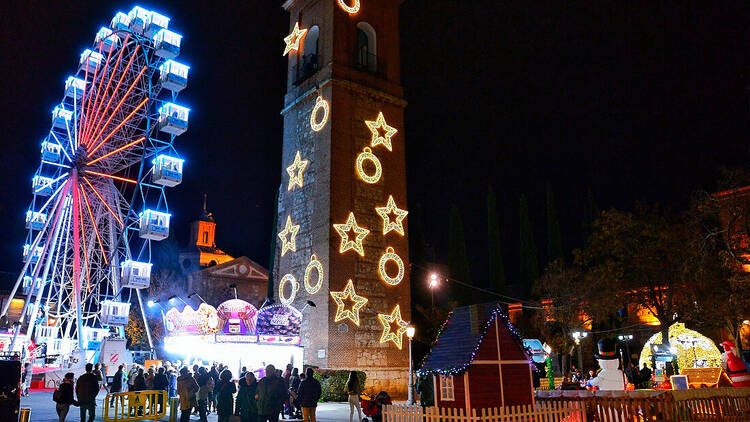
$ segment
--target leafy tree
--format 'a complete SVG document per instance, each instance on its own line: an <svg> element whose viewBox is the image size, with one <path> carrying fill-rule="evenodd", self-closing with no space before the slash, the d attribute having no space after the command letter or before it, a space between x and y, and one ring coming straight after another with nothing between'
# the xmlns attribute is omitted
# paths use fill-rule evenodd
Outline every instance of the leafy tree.
<svg viewBox="0 0 750 422"><path fill-rule="evenodd" d="M465 284L471 284L471 276L469 263L467 253L463 222L459 211L455 204L451 207L450 213L449 228L449 240L450 248L449 265L451 278ZM472 290L458 283L450 282L451 290L451 296L464 305L472 302Z"/></svg>
<svg viewBox="0 0 750 422"><path fill-rule="evenodd" d="M501 242L500 225L497 207L497 202L494 190L491 185L488 188L487 201L488 223L488 242L489 264L489 276L490 288L500 293L505 293L505 287L506 281L503 257L502 255Z"/></svg>
<svg viewBox="0 0 750 422"><path fill-rule="evenodd" d="M535 240L531 221L529 216L528 203L526 197L522 193L519 203L520 231L520 281L526 286L531 286L534 281L539 277L539 273L538 254Z"/></svg>
<svg viewBox="0 0 750 422"><path fill-rule="evenodd" d="M557 207L552 188L551 183L547 182L546 186L547 224L547 238L548 242L547 249L547 260L550 262L564 258Z"/></svg>

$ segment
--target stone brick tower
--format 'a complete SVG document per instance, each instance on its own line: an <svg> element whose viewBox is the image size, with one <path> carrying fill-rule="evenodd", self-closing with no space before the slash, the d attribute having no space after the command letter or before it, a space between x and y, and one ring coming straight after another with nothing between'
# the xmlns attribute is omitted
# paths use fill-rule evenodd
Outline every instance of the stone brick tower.
<svg viewBox="0 0 750 422"><path fill-rule="evenodd" d="M331 369L361 369L368 374L367 390L384 389L397 396L405 396L407 388L408 348L405 327L411 319L408 241L407 237L404 114L405 103L400 80L399 0L286 0L282 5L290 14L290 36L286 39L289 59L287 92L283 109L284 123L282 174L278 208L279 239L274 266L275 295L290 298L297 285L293 305L302 310L309 299L317 306L305 308L302 335L306 364ZM317 292L318 270L310 259L314 253L324 271L321 287ZM347 284L351 278L354 294ZM354 228L344 224L356 222Z"/></svg>

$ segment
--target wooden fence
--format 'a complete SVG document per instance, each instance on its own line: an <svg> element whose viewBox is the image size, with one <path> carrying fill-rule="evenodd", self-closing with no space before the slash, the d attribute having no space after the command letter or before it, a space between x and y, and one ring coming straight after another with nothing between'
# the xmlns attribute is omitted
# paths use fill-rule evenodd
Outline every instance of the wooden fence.
<svg viewBox="0 0 750 422"><path fill-rule="evenodd" d="M572 406L556 402L547 402L534 405L509 406L497 408L477 409L468 410L460 408L446 408L430 407L424 408L418 405L410 405L398 404L383 407L383 422L586 422L585 413L575 402Z"/></svg>
<svg viewBox="0 0 750 422"><path fill-rule="evenodd" d="M713 389L694 389L683 391L645 392L621 392L609 395L601 394L588 394L551 396L537 393L536 403L557 403L565 407L584 407L587 421L594 422L611 422L674 421L687 422L702 421L750 422L750 389L725 388Z"/></svg>

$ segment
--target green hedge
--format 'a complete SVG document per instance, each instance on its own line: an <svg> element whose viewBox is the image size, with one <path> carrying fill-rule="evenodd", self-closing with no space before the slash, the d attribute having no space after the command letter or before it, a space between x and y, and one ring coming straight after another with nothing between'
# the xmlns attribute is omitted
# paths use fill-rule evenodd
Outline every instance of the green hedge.
<svg viewBox="0 0 750 422"><path fill-rule="evenodd" d="M320 401L323 402L329 401L342 402L348 401L348 392L346 386L350 371L346 370L327 370L315 369L314 376L321 384L322 390ZM357 371L357 373L360 389L364 389L366 374L361 371Z"/></svg>

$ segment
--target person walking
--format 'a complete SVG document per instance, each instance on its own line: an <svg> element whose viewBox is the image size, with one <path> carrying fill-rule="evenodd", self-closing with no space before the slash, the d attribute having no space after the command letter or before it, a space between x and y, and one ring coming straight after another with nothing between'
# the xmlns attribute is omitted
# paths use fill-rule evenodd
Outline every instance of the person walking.
<svg viewBox="0 0 750 422"><path fill-rule="evenodd" d="M143 368L139 368L136 376L134 382L132 391L143 391L147 390L146 379L144 374L144 370Z"/></svg>
<svg viewBox="0 0 750 422"><path fill-rule="evenodd" d="M188 368L185 366L180 369L180 375L177 379L177 391L179 399L181 413L180 418L180 422L189 422L192 408L195 406L195 396L199 388L194 378L191 376Z"/></svg>
<svg viewBox="0 0 750 422"><path fill-rule="evenodd" d="M93 373L97 378L97 380L99 384L100 391L102 387L106 387L105 384L104 375L102 369L102 364L100 363L96 363L94 367Z"/></svg>
<svg viewBox="0 0 750 422"><path fill-rule="evenodd" d="M128 391L135 391L134 388L134 384L136 376L137 378L138 372L138 365L134 364L128 373L127 381L128 387Z"/></svg>
<svg viewBox="0 0 750 422"><path fill-rule="evenodd" d="M168 388L169 384L169 380L166 374L166 367L160 367L154 378L153 385L153 390L162 391L166 392ZM160 393L157 397L157 404L160 413L163 409L164 404L163 397Z"/></svg>
<svg viewBox="0 0 750 422"><path fill-rule="evenodd" d="M258 411L256 397L258 384L253 372L246 372L244 379L245 383L241 384L237 396L237 408L242 422L257 422L258 418Z"/></svg>
<svg viewBox="0 0 750 422"><path fill-rule="evenodd" d="M69 411L69 409L72 404L76 404L74 397L74 389L73 385L74 381L74 375L71 371L65 374L63 381L53 395L53 399L56 403L56 411L60 422L64 422Z"/></svg>
<svg viewBox="0 0 750 422"><path fill-rule="evenodd" d="M198 411L199 413L201 422L207 422L207 402L209 394L213 390L214 386L213 380L208 373L205 367L200 367L198 375L195 378L199 388L197 396Z"/></svg>
<svg viewBox="0 0 750 422"><path fill-rule="evenodd" d="M209 372L209 376L213 379L214 386L218 385L219 381L219 372L217 369L217 364L218 363L214 362ZM209 392L208 403L208 412L215 411L216 409L216 400L215 391L213 390Z"/></svg>
<svg viewBox="0 0 750 422"><path fill-rule="evenodd" d="M297 418L301 416L301 407L297 395L297 390L301 382L298 368L293 368L289 381L289 414L291 419Z"/></svg>
<svg viewBox="0 0 750 422"><path fill-rule="evenodd" d="M280 414L282 410L284 401L288 395L283 379L277 373L277 371L273 365L270 364L265 367L266 375L258 383L257 402L259 418L258 422L278 422Z"/></svg>
<svg viewBox="0 0 750 422"><path fill-rule="evenodd" d="M297 391L297 395L302 408L303 422L316 422L316 407L321 395L321 386L319 381L313 377L314 372L312 368L307 368L305 374L305 378L301 381Z"/></svg>
<svg viewBox="0 0 750 422"><path fill-rule="evenodd" d="M147 370L149 371L145 374L145 378L146 390L153 390L154 388L154 383L153 385L155 374L155 370L153 366L153 365Z"/></svg>
<svg viewBox="0 0 750 422"><path fill-rule="evenodd" d="M117 371L114 375L112 381L109 386L109 392L113 394L110 401L109 406L112 407L114 406L115 397L114 394L117 393L122 392L123 387L124 371L124 365L119 365Z"/></svg>
<svg viewBox="0 0 750 422"><path fill-rule="evenodd" d="M96 398L99 392L99 382L96 376L93 372L93 366L90 362L85 365L85 373L79 377L76 383L75 390L77 397L78 404L80 408L80 418L81 422L86 422L86 414L88 411L88 422L94 422L95 416Z"/></svg>
<svg viewBox="0 0 750 422"><path fill-rule="evenodd" d="M24 369L21 382L22 386L22 396L28 396L33 372L32 366L30 362L24 363Z"/></svg>
<svg viewBox="0 0 750 422"><path fill-rule="evenodd" d="M346 385L348 393L348 399L350 410L350 416L349 420L352 422L353 415L356 408L358 417L357 421L362 421L362 413L360 403L360 395L362 391L356 371L351 371Z"/></svg>
<svg viewBox="0 0 750 422"><path fill-rule="evenodd" d="M168 373L169 381L168 394L170 398L175 397L177 397L177 372L175 368L171 368Z"/></svg>
<svg viewBox="0 0 750 422"><path fill-rule="evenodd" d="M236 386L232 380L232 374L230 370L224 369L220 374L220 379L219 383L215 388L217 407L218 422L228 422L230 417L233 415L234 401L233 395L237 392Z"/></svg>

